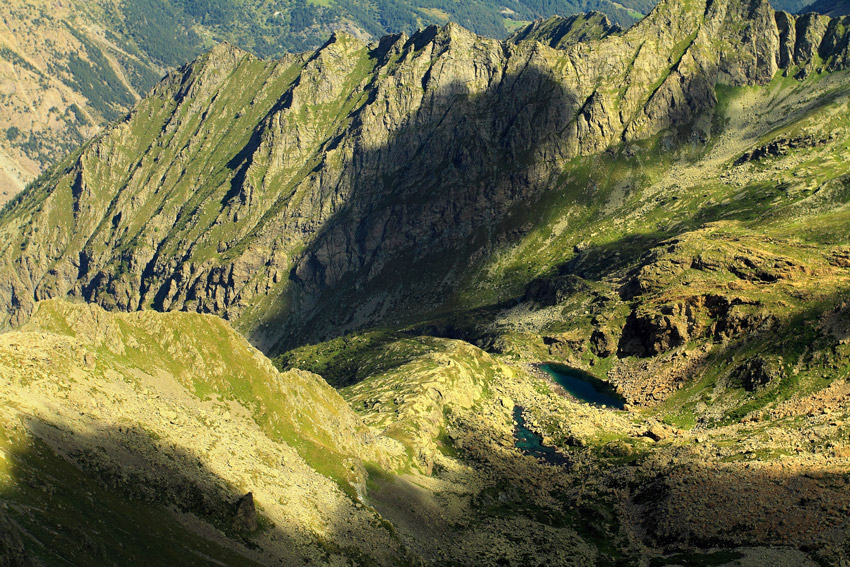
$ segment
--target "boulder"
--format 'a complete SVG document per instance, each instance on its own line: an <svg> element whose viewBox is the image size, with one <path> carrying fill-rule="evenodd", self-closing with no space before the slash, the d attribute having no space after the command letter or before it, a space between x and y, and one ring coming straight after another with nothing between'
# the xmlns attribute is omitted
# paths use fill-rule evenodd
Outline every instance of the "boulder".
<svg viewBox="0 0 850 567"><path fill-rule="evenodd" d="M596 328L592 333L590 339L590 349L597 357L604 358L613 355L617 349L617 341L610 329L604 328Z"/></svg>
<svg viewBox="0 0 850 567"><path fill-rule="evenodd" d="M244 532L252 532L257 530L258 526L258 518L252 493L248 491L236 504L236 508L233 520L233 526L236 530Z"/></svg>
<svg viewBox="0 0 850 567"><path fill-rule="evenodd" d="M748 360L733 371L733 378L736 382L740 382L746 390L752 392L770 385L779 383L785 376L785 371L779 360L759 355Z"/></svg>

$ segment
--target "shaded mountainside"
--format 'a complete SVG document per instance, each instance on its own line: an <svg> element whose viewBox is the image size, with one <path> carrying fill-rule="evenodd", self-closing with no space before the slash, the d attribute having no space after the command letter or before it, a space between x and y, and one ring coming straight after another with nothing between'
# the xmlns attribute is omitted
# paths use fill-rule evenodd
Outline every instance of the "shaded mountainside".
<svg viewBox="0 0 850 567"><path fill-rule="evenodd" d="M549 565L591 565L601 552L577 534L581 524L566 514L577 498L573 477L526 457L512 447L511 395L531 396L535 387L479 349L459 341L420 337L395 345L408 353L407 361L367 376L347 398L362 414L357 416L342 397L318 376L298 369L282 373L217 317L180 313L109 314L98 307L53 300L39 303L31 321L21 330L0 335L0 517L2 558L16 565L101 564L105 561L142 565L155 561L193 565L412 565L503 564L504 557L538 557ZM523 503L516 510L492 510L495 496L512 483L518 486L498 501ZM538 483L561 492L558 502L536 487ZM513 535L525 531L541 535L516 542ZM617 535L617 546L628 546L628 540ZM470 447L461 459L462 437ZM535 483L522 488L520 478Z"/></svg>
<svg viewBox="0 0 850 567"><path fill-rule="evenodd" d="M813 12L828 16L835 17L850 15L850 3L846 0L818 0L802 8L799 13L806 13Z"/></svg>
<svg viewBox="0 0 850 567"><path fill-rule="evenodd" d="M826 88L848 63L846 28L840 22L775 13L766 2L732 0L684 9L677 3L663 3L630 31L554 49L532 40L504 43L477 37L455 25L388 37L372 48L347 35L336 35L317 52L265 62L225 44L169 76L125 119L84 147L1 213L3 281L0 285L0 301L12 324L24 319L36 299L69 295L117 309L188 310L215 313L231 320L261 348L272 352L365 325L406 325L445 310L456 310L461 296L467 308L514 299L528 281L570 259L579 234L598 222L618 224L625 209L659 210L659 191L672 195L678 189L654 185L669 148L683 148L670 158L692 162L724 136L724 107L717 100L724 93L767 83L783 74L793 76L782 83L807 110L841 102L844 91ZM560 240L523 272L493 266L500 256L549 226ZM761 123L741 147L803 115L796 111ZM637 173L629 180L604 169L614 154L627 157L617 163ZM722 218L722 210L705 210L694 223Z"/></svg>
<svg viewBox="0 0 850 567"><path fill-rule="evenodd" d="M572 0L511 2L482 0L461 3L433 0L420 3L392 0L362 0L314 3L301 0L265 0L247 3L236 0L96 0L92 1L70 0L57 5L45 1L7 0L0 8L0 122L0 205L110 122L126 113L168 70L187 63L219 41L228 41L260 57L278 57L286 53L314 49L323 44L334 30L343 30L365 41L398 31L414 32L417 28L454 21L482 35L499 38L532 20L557 14L569 15L594 9L603 11L622 26L629 26L652 8L655 0Z"/></svg>

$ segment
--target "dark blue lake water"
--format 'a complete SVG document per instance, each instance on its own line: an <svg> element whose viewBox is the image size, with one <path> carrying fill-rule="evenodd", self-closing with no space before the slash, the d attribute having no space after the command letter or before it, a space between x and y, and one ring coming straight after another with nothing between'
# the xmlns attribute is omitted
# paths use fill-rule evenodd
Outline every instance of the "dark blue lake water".
<svg viewBox="0 0 850 567"><path fill-rule="evenodd" d="M578 400L593 404L606 406L617 409L623 409L625 401L610 389L607 384L585 373L562 365L552 364L542 364L539 368L550 375L552 379Z"/></svg>
<svg viewBox="0 0 850 567"><path fill-rule="evenodd" d="M568 465L569 461L551 447L543 445L542 437L527 428L523 415L523 408L520 406L514 406L513 413L513 418L517 424L515 432L515 446L520 449L523 453L544 460L549 463L556 465Z"/></svg>

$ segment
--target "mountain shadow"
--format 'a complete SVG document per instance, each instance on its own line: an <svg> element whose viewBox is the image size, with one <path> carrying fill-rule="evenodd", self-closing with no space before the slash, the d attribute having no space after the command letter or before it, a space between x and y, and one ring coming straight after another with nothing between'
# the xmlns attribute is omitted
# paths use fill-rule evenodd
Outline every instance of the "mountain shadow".
<svg viewBox="0 0 850 567"><path fill-rule="evenodd" d="M71 564L80 565L112 564L143 565L158 561L162 564L211 565L223 562L235 565L261 565L265 562L252 540L262 533L295 544L294 538L256 519L239 524L239 503L246 495L207 468L197 456L179 447L161 447L149 432L137 426L104 429L89 434L69 432L60 424L31 420L26 425L28 438L19 434L6 458L9 465L0 498L3 502L6 521L23 533L23 553L32 564L47 565ZM168 451L168 464L155 470L150 457ZM62 431L63 445L61 450L43 439L56 438ZM125 446L123 454L114 454L116 443Z"/></svg>
<svg viewBox="0 0 850 567"><path fill-rule="evenodd" d="M309 340L320 340L377 321L392 327L422 315L442 303L473 264L494 251L521 239L532 227L517 211L531 206L548 189L567 151L560 136L573 120L572 112L581 102L546 70L529 64L516 75L506 75L482 93L469 94L469 85L455 81L430 96L427 115L416 115L395 130L388 145L359 155L350 176L350 193L342 208L324 223L291 272L287 299L295 309L285 310L282 319L268 322L264 329L280 326L282 335L270 350L281 351Z"/></svg>
<svg viewBox="0 0 850 567"><path fill-rule="evenodd" d="M23 428L9 428L0 482L0 524L5 527L0 539L5 565L151 565L287 565L330 561L341 558L364 560L369 551L339 546L333 529L343 534L351 528L330 509L324 510L323 522L333 530L320 539L307 530L277 525L265 514L262 501L255 503L250 486L237 487L209 468L195 453L174 444L161 442L156 435L140 426L101 426L86 432L69 430L65 423L29 419ZM367 562L381 564L385 560L372 556Z"/></svg>

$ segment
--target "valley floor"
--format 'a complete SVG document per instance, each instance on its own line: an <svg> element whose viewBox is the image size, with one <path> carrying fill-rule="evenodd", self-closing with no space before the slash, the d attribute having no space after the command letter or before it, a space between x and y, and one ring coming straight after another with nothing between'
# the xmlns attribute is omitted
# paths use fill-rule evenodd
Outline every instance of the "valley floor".
<svg viewBox="0 0 850 567"><path fill-rule="evenodd" d="M838 565L846 559L850 515L850 420L846 410L850 384L837 380L829 388L780 406L771 417L721 426L673 427L664 408L613 410L574 401L550 381L459 340L404 336L383 346L383 366L342 390L337 402L320 377L295 371L281 374L222 323L211 317L180 314L110 315L96 308L52 302L43 303L24 331L0 335L2 447L0 478L4 535L0 547L14 565L63 562L145 564L153 550L164 564L298 564L569 565ZM564 456L566 464L555 467L517 450L513 409L523 406L527 425ZM263 391L242 381L249 378L272 387L277 405L265 405ZM328 438L315 420L321 416L337 434ZM247 511L237 506L250 491L254 497ZM244 387L254 388L254 404L238 391ZM235 353L243 362L233 367L223 353ZM339 470L326 457L346 463Z"/></svg>

